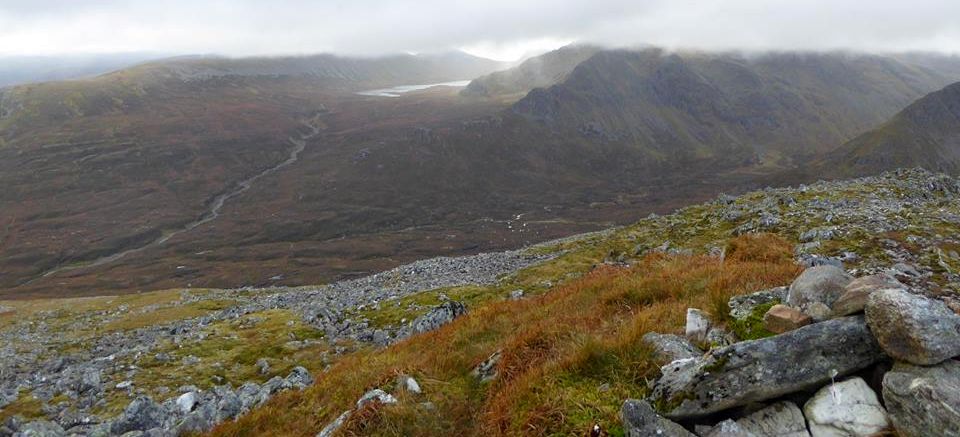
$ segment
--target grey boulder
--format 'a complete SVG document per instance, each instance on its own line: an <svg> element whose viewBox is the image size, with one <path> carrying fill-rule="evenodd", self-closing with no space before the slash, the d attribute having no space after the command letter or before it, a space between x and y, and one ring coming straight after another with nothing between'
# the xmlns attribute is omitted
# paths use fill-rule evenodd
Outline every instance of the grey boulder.
<svg viewBox="0 0 960 437"><path fill-rule="evenodd" d="M775 398L789 393L816 388L831 380L831 376L848 374L865 368L881 360L884 356L861 315L835 319L803 327L787 333L762 339L737 343L727 347L712 350L701 358L677 361L662 368L663 374L654 384L651 398L665 416L674 419L684 419L701 417L730 408Z"/></svg>
<svg viewBox="0 0 960 437"><path fill-rule="evenodd" d="M695 437L695 435L676 423L662 417L655 412L649 403L641 400L629 399L622 404L621 412L621 416L625 434L628 437L642 437L651 436L674 437Z"/></svg>
<svg viewBox="0 0 960 437"><path fill-rule="evenodd" d="M18 432L13 434L14 437L58 437L67 435L62 427L56 423L44 420L30 422L25 424L19 428Z"/></svg>
<svg viewBox="0 0 960 437"><path fill-rule="evenodd" d="M941 301L909 293L903 290L889 289L872 293L866 305L866 319L884 351L895 359L921 365L933 365L953 357L960 355L960 317Z"/></svg>
<svg viewBox="0 0 960 437"><path fill-rule="evenodd" d="M662 334L654 332L649 332L642 337L642 341L651 347L658 359L665 363L668 363L680 359L693 358L701 356L703 352L686 338L678 335L668 334Z"/></svg>
<svg viewBox="0 0 960 437"><path fill-rule="evenodd" d="M466 313L466 308L462 303L454 301L447 301L414 320L411 325L413 333L418 334L434 330L452 321L456 318Z"/></svg>
<svg viewBox="0 0 960 437"><path fill-rule="evenodd" d="M834 303L845 291L846 286L854 279L840 268L830 265L822 265L806 269L790 286L787 295L786 304L791 307L796 308L809 315L818 321L828 318L831 312L831 307Z"/></svg>
<svg viewBox="0 0 960 437"><path fill-rule="evenodd" d="M960 363L950 360L936 366L928 367L917 366L905 363L898 363L883 378L883 397L891 422L902 437L942 436L947 437L960 437Z"/></svg>
<svg viewBox="0 0 960 437"><path fill-rule="evenodd" d="M808 422L810 432L813 437L865 437L880 434L888 430L890 425L885 409L880 403L876 393L858 376L838 383L828 385L820 389L804 406L804 412Z"/></svg>
<svg viewBox="0 0 960 437"><path fill-rule="evenodd" d="M704 437L760 437L767 436L790 437L810 437L803 414L797 405L788 401L775 403L755 412L736 420L729 419L719 423L710 429L700 434Z"/></svg>
<svg viewBox="0 0 960 437"><path fill-rule="evenodd" d="M121 415L115 420L111 426L111 432L115 434L123 434L132 431L142 431L163 426L163 422L165 417L165 413L162 407L148 397L138 397L129 404Z"/></svg>
<svg viewBox="0 0 960 437"><path fill-rule="evenodd" d="M885 289L906 289L906 286L901 283L891 276L884 274L877 274L856 278L848 284L843 293L833 304L831 308L834 317L844 316L858 313L864 311L865 306L868 299L871 294L877 291Z"/></svg>

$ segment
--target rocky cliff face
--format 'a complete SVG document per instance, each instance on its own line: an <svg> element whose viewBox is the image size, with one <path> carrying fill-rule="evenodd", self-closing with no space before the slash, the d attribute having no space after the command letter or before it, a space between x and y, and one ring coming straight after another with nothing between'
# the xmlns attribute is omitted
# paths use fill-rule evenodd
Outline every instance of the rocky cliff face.
<svg viewBox="0 0 960 437"><path fill-rule="evenodd" d="M881 126L865 133L845 144L832 153L821 163L817 165L829 174L868 174L884 168L921 166L928 169L956 174L960 171L960 82L929 94L913 103Z"/></svg>

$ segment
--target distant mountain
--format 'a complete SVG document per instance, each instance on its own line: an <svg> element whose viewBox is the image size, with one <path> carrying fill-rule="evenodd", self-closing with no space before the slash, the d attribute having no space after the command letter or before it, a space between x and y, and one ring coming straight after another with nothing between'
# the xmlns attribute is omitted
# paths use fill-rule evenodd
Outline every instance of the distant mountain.
<svg viewBox="0 0 960 437"><path fill-rule="evenodd" d="M960 83L955 83L921 98L900 112L887 122L877 128L859 136L840 147L820 163L821 170L829 174L856 175L871 174L888 169L919 166L932 170L960 174Z"/></svg>
<svg viewBox="0 0 960 437"><path fill-rule="evenodd" d="M953 70L943 71L907 64L888 57L833 53L789 53L746 56L733 54L673 53L652 49L639 51L611 50L599 52L577 66L562 82L545 89L535 89L514 105L513 112L544 125L558 137L627 144L653 158L668 156L706 157L754 156L758 162L790 166L883 122L915 99L958 78Z"/></svg>
<svg viewBox="0 0 960 437"><path fill-rule="evenodd" d="M216 57L198 57L166 60L139 66L139 70L189 81L235 77L310 78L328 87L345 90L357 89L363 87L411 84L422 84L458 80L468 80L505 67L505 63L478 57L461 52L448 53L416 55L405 54L377 57L348 57L325 54L307 56L234 58Z"/></svg>
<svg viewBox="0 0 960 437"><path fill-rule="evenodd" d="M394 98L359 96L354 91L395 85L440 82L491 73L499 64L459 54L355 59L324 55L304 58L188 58L147 63L91 79L26 85L0 90L0 238L0 295L124 292L154 288L316 283L387 268L412 258L498 249L621 223L644 213L666 211L718 193L783 182L783 171L800 165L888 119L919 97L960 79L948 63L926 67L883 56L785 53L750 56L726 53L676 53L653 50L598 50L548 86L534 89L522 98L467 98L444 86Z"/></svg>
<svg viewBox="0 0 960 437"><path fill-rule="evenodd" d="M0 87L29 83L82 78L95 76L131 66L139 63L164 57L164 55L145 53L131 53L127 54L78 55L66 56L14 56L0 57Z"/></svg>
<svg viewBox="0 0 960 437"><path fill-rule="evenodd" d="M502 71L495 72L475 79L461 92L465 95L492 96L499 95L507 95L527 92L534 88L549 86L560 82L580 63L602 49L598 47L589 45L578 45L574 44L563 47L538 56L531 57L515 67Z"/></svg>

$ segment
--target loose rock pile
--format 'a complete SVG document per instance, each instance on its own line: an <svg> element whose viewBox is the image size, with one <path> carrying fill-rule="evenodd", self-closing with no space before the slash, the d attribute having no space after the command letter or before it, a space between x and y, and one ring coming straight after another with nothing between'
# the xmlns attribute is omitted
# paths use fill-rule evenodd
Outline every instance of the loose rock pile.
<svg viewBox="0 0 960 437"><path fill-rule="evenodd" d="M261 384L249 380L236 388L220 384L204 391L190 386L180 388L181 393L157 402L143 395L136 395L119 417L104 419L90 413L106 403L106 394L112 390L128 391L132 397L140 391L129 379L138 372L140 360L171 361L170 355L155 350L163 343L186 344L203 341L206 335L204 328L216 322L233 320L266 310L285 309L300 314L305 322L324 332L324 341L334 345L342 339L384 346L412 334L433 330L467 311L461 302L447 301L412 321L395 326L372 328L366 321L351 320L350 312L359 308L377 306L420 291L469 284L494 284L503 276L552 257L520 250L455 258L445 257L423 260L364 278L344 281L321 287L222 290L200 295L184 291L178 302L145 308L153 310L199 302L229 299L238 303L225 309L199 317L130 330L99 334L90 339L90 345L75 352L63 352L67 346L58 331L80 331L118 319L129 314L123 307L114 312L95 311L58 329L50 329L58 314L42 314L36 319L24 320L0 331L0 409L28 393L43 402L47 419L30 422L14 417L0 425L0 436L121 435L128 432L144 432L148 435L176 435L205 430L222 421L231 419L266 401L278 392L308 386L313 378L305 368L297 367L287 378L275 377ZM256 365L260 374L270 374L270 362L259 359ZM187 356L181 364L187 366L198 364L200 358ZM105 381L122 374L128 379L114 385ZM53 403L54 398L68 399L64 402Z"/></svg>
<svg viewBox="0 0 960 437"><path fill-rule="evenodd" d="M647 400L627 400L621 412L628 435L699 436L870 436L894 430L903 436L960 436L960 330L960 316L939 299L926 296L924 290L912 289L890 276L876 275L855 278L831 264L807 268L782 295L775 289L730 299L731 317L745 319L758 305L784 300L767 311L763 325L777 328L777 335L715 347L703 354L686 338L661 334L649 334L643 338L667 361ZM702 330L690 330L690 326L709 325L701 311L689 311L687 333L689 340L702 342Z"/></svg>

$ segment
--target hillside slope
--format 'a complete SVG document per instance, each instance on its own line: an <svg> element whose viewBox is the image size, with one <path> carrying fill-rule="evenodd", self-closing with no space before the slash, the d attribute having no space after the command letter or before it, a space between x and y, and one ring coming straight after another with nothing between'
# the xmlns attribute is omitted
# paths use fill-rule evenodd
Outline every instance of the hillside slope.
<svg viewBox="0 0 960 437"><path fill-rule="evenodd" d="M504 253L465 258L427 260L367 278L318 287L229 290L179 289L120 297L0 302L0 420L19 414L25 421L46 418L76 432L145 430L154 426L179 432L207 430L222 420L214 435L315 435L348 410L340 435L583 435L596 426L610 435L622 435L621 403L649 393L648 381L657 377L664 362L643 339L648 332L683 333L687 307L701 308L743 340L769 337L756 316L743 323L731 316L730 297L791 283L805 264L842 263L857 276L888 271L909 286L956 306L960 303L960 239L960 180L922 170L907 170L867 178L753 192L737 197L725 196L662 216L652 216L624 227ZM186 385L196 403L186 412L178 406L175 388ZM381 400L354 411L358 399L373 388L383 389ZM416 391L411 390L403 374L418 382ZM101 421L83 421L94 413Z"/></svg>
<svg viewBox="0 0 960 437"><path fill-rule="evenodd" d="M358 89L384 80L376 71L395 71L396 62L318 58L311 60L178 60L126 70L92 80L16 87L0 94L0 184L8 188L0 196L0 296L100 294L186 286L213 288L271 284L300 285L360 276L426 256L506 249L626 222L639 215L666 211L719 193L810 179L787 179L782 172L886 119L917 97L958 79L937 71L908 65L887 57L835 54L777 54L754 56L643 51L600 51L581 63L557 85L537 89L514 104L510 99L463 97L447 86L394 98L356 95ZM421 66L397 71L430 72L434 61L408 56L398 58ZM423 81L459 78L416 76Z"/></svg>
<svg viewBox="0 0 960 437"><path fill-rule="evenodd" d="M784 166L794 164L881 123L917 98L944 85L950 75L876 56L839 54L770 54L746 57L737 55L690 53L669 53L658 50L638 51L602 51L578 65L563 82L549 88L535 90L514 105L514 112L542 123L560 136L584 137L606 142L623 143L647 152L650 156L679 155L694 157L735 155L745 159Z"/></svg>
<svg viewBox="0 0 960 437"><path fill-rule="evenodd" d="M819 166L831 174L869 174L880 169L921 166L928 169L956 174L960 171L960 83L956 83L929 94L915 102L876 129L867 132L846 143L828 155Z"/></svg>
<svg viewBox="0 0 960 437"><path fill-rule="evenodd" d="M462 95L475 96L485 96L489 97L503 95L524 94L535 88L551 86L562 81L577 65L602 49L596 46L575 44L563 47L541 55L530 58L519 65L506 70L492 73L475 79L462 91Z"/></svg>

